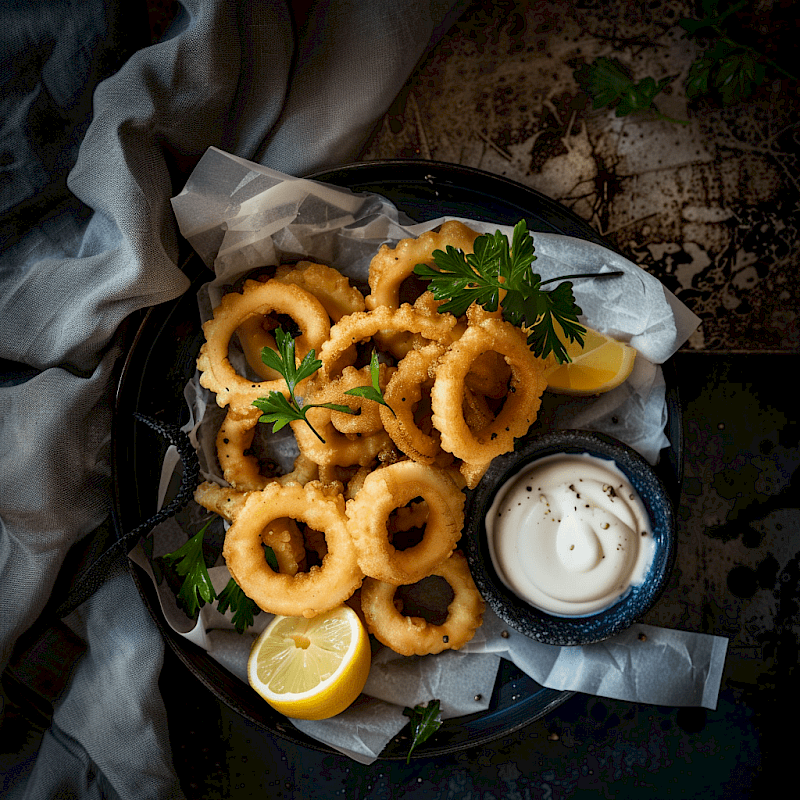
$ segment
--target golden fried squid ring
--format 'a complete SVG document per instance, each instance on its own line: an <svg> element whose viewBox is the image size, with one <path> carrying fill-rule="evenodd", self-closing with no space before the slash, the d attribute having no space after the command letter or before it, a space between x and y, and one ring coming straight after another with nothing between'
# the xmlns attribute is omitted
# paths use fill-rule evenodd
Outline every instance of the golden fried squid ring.
<svg viewBox="0 0 800 800"><path fill-rule="evenodd" d="M525 334L511 324L495 318L487 318L469 328L458 340L450 346L439 362L431 395L434 425L440 431L442 447L463 461L472 464L485 464L495 457L514 448L514 439L524 435L536 418L547 382L543 376L543 361L534 357L527 344ZM511 370L508 392L502 408L492 422L480 430L472 431L464 417L463 409L465 377L477 355L493 350L503 355Z"/></svg>
<svg viewBox="0 0 800 800"><path fill-rule="evenodd" d="M380 424L376 425L371 419L374 414L380 422L380 416L377 411L378 404L372 400L345 394L351 388L371 385L369 366L358 371L353 367L346 367L340 377L314 390L306 400L308 404L333 403L346 405L354 409L360 409L365 418L365 431L375 430L374 433L341 433L333 423L334 415L344 417L344 413L322 408L309 409L306 416L308 424L301 419L290 423L301 452L308 458L320 465L348 466L353 465L365 466L375 461L381 453L393 448L391 440ZM379 370L379 385L385 386L387 381L387 367L381 363ZM309 424L318 432L324 442L314 433Z"/></svg>
<svg viewBox="0 0 800 800"><path fill-rule="evenodd" d="M240 414L230 407L217 435L216 442L218 459L225 480L234 488L241 491L256 491L275 481L282 484L295 483L303 484L319 478L318 465L301 452L296 459L291 472L281 476L263 474L258 459L254 455L246 453L252 444L262 411L254 407L250 407Z"/></svg>
<svg viewBox="0 0 800 800"><path fill-rule="evenodd" d="M401 239L393 249L384 243L373 258L369 268L369 279L370 293L365 299L367 310L374 310L380 307L396 309L401 305L400 292L403 281L411 276L416 265L422 262L434 267L433 252L438 249L443 250L449 245L468 253L473 253L473 244L479 234L458 221L453 220L443 223L438 231L427 231L417 238ZM381 347L401 359L411 348L416 337L412 333L396 331L382 331L375 336Z"/></svg>
<svg viewBox="0 0 800 800"><path fill-rule="evenodd" d="M215 393L218 405L224 407L230 404L239 410L250 406L255 399L265 396L271 391L285 392L287 388L283 379L254 382L236 373L229 361L228 350L230 340L237 328L247 319L272 312L288 315L298 323L303 333L295 340L296 354L299 360L311 349L317 350L328 337L330 330L329 317L321 303L311 294L298 286L273 280L265 281L246 280L242 294L233 292L224 296L211 319L204 323L203 328L206 340L201 349L197 362L201 385Z"/></svg>
<svg viewBox="0 0 800 800"><path fill-rule="evenodd" d="M279 266L275 275L275 280L300 286L317 297L334 323L342 317L365 309L365 298L359 290L351 285L347 277L332 267L308 261L299 261L295 267Z"/></svg>
<svg viewBox="0 0 800 800"><path fill-rule="evenodd" d="M312 481L304 486L271 484L261 491L249 495L242 510L235 518L225 536L223 555L230 572L243 591L263 610L280 615L311 617L342 604L361 585L363 574L358 565L356 550L348 532L343 495L324 491L320 483ZM328 550L321 565L292 576L274 572L266 562L261 547L261 532L277 519L283 517L301 521L312 529L324 533Z"/></svg>
<svg viewBox="0 0 800 800"><path fill-rule="evenodd" d="M411 305L403 304L399 309L390 309L383 306L372 311L356 313L343 318L330 328L330 337L322 346L317 357L323 363L315 377L318 384L323 385L336 377L345 367L353 364L357 357L356 346L359 342L368 340L380 331L405 331L421 334L425 340L441 343L445 341L456 321L452 315L442 314L431 316L420 313Z"/></svg>
<svg viewBox="0 0 800 800"><path fill-rule="evenodd" d="M399 449L413 460L429 464L433 463L441 451L438 432L432 429L429 433L423 432L415 419L415 411L422 397L423 385L428 381L432 366L445 351L443 346L434 343L418 350L411 350L400 362L396 371L389 381L383 397L392 410L380 405L380 415L385 429Z"/></svg>
<svg viewBox="0 0 800 800"><path fill-rule="evenodd" d="M447 619L441 624L433 624L420 617L405 616L395 603L397 586L368 577L364 580L360 593L360 604L368 629L380 642L401 655L423 655L437 653L447 649L459 649L473 638L475 632L482 623L485 604L474 583L465 556L458 549L430 573L443 578L451 586L454 596L449 605Z"/></svg>
<svg viewBox="0 0 800 800"><path fill-rule="evenodd" d="M294 575L302 568L305 558L304 539L293 519L287 517L274 520L261 532L262 542L273 550L280 572ZM206 481L198 485L194 493L194 499L199 505L231 522L238 516L251 493L241 491Z"/></svg>
<svg viewBox="0 0 800 800"><path fill-rule="evenodd" d="M195 488L194 499L199 505L229 521L233 520L241 511L249 493L237 490L231 487L224 487L210 481L203 481Z"/></svg>
<svg viewBox="0 0 800 800"><path fill-rule="evenodd" d="M464 496L445 470L411 461L401 461L373 472L366 478L354 499L347 502L346 510L349 529L358 554L358 561L364 574L395 585L414 583L426 575L452 552L461 535L464 518ZM389 541L389 518L394 509L404 506L419 497L427 502L428 518L421 541L409 549L397 550Z"/></svg>
<svg viewBox="0 0 800 800"><path fill-rule="evenodd" d="M274 279L283 283L296 285L315 296L320 302L327 313L331 321L335 322L345 315L365 310L364 297L359 290L351 285L347 277L332 267L307 261L300 261L294 266L285 265L277 268ZM273 380L280 377L275 371L265 365L261 357L261 351L265 346L275 350L275 340L270 332L277 325L268 317L253 317L243 322L236 331L245 356L252 370L263 380Z"/></svg>
<svg viewBox="0 0 800 800"><path fill-rule="evenodd" d="M370 262L369 277L370 294L365 298L367 309L372 310L381 306L397 309L400 305L400 290L402 282L413 274L414 267L418 264L423 263L435 266L432 254L436 250L445 250L448 245L472 254L474 241L479 234L457 220L450 220L442 224L438 231L428 231L415 238L401 239L393 249L384 243Z"/></svg>
<svg viewBox="0 0 800 800"><path fill-rule="evenodd" d="M217 454L224 479L233 487L242 491L255 491L261 489L276 478L263 475L257 457L246 453L252 444L262 411L252 406L240 413L229 407L216 439Z"/></svg>

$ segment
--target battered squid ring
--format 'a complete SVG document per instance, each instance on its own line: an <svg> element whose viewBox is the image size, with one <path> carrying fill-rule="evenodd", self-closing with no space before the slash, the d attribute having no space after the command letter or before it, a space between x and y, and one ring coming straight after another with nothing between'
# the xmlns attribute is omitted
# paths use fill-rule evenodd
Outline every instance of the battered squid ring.
<svg viewBox="0 0 800 800"><path fill-rule="evenodd" d="M254 280L245 281L242 294L233 292L223 296L219 306L215 309L213 318L204 323L203 328L206 340L201 349L197 360L201 385L215 393L218 405L224 407L229 405L241 409L251 405L255 399L265 396L271 391L285 392L287 388L283 379L254 382L238 374L231 365L228 356L229 342L236 329L248 318L273 312L287 315L299 323L302 333L295 341L297 358L301 358L311 349L317 350L330 334L330 324L327 312L316 297L298 286L271 279L265 282Z"/></svg>
<svg viewBox="0 0 800 800"><path fill-rule="evenodd" d="M325 492L319 482L310 482L304 486L271 484L262 491L251 493L226 533L222 555L234 579L242 589L261 609L274 614L311 618L345 602L361 584L364 576L358 565L356 551L348 531L344 509L344 500L341 494ZM265 561L261 546L261 532L274 521L283 517L303 521L309 528L324 533L328 550L321 564L293 576L274 572Z"/></svg>
<svg viewBox="0 0 800 800"><path fill-rule="evenodd" d="M431 624L422 618L405 616L395 604L397 586L368 577L364 579L360 592L360 604L368 630L383 644L401 655L424 655L442 652L447 649L458 649L471 640L477 628L481 625L485 604L474 583L465 556L457 550L431 572L447 581L453 591L454 597L448 607L448 616L442 624Z"/></svg>
<svg viewBox="0 0 800 800"><path fill-rule="evenodd" d="M246 453L252 444L262 411L254 407L250 407L240 414L230 407L216 437L217 456L225 480L233 488L244 492L261 490L270 483L277 482L282 484L295 483L303 484L319 478L318 464L301 452L295 460L292 471L280 476L262 474L258 459L253 455Z"/></svg>
<svg viewBox="0 0 800 800"><path fill-rule="evenodd" d="M365 575L396 585L415 583L427 575L452 552L461 536L464 519L463 509L465 497L445 470L411 461L402 461L377 470L367 476L355 497L347 502L346 511L350 533L358 554L358 562ZM419 496L427 502L428 516L422 539L419 543L405 550L397 550L389 541L388 521L393 510L406 505Z"/></svg>
<svg viewBox="0 0 800 800"><path fill-rule="evenodd" d="M315 296L320 302L327 313L331 321L335 322L345 315L365 310L364 297L359 290L351 285L347 277L332 267L308 261L301 261L293 266L286 265L278 267L273 279L284 283L296 285ZM275 349L275 341L273 335L263 327L263 320L256 317L244 321L236 331L245 356L252 370L264 380L273 380L280 376L266 365L261 358L261 352L264 347Z"/></svg>
<svg viewBox="0 0 800 800"><path fill-rule="evenodd" d="M262 489L275 479L263 475L257 458L253 455L248 455L247 450L251 447L255 434L256 427L262 413L257 407L249 407L240 414L229 407L216 438L217 455L224 478L233 488L243 491L254 491Z"/></svg>
<svg viewBox="0 0 800 800"><path fill-rule="evenodd" d="M424 339L440 343L444 343L456 321L452 315L446 314L428 316L417 311L412 305L404 304L398 309L380 307L368 312L359 312L344 317L330 328L330 337L323 344L318 353L321 366L315 378L317 385L324 385L340 374L344 367L352 365L356 358L355 346L358 342L372 338L380 331L404 331L421 334Z"/></svg>
<svg viewBox="0 0 800 800"><path fill-rule="evenodd" d="M271 548L277 562L279 573L294 576L305 566L306 551L304 538L295 521L289 517L274 519L262 532L261 537L263 544Z"/></svg>
<svg viewBox="0 0 800 800"><path fill-rule="evenodd" d="M334 415L344 415L331 409L319 408L310 408L306 415L309 425L301 419L290 423L300 450L306 457L320 465L350 466L355 465L365 466L374 462L380 454L393 448L391 439L380 424L376 425L369 418L375 414L380 422L380 417L377 411L378 404L368 399L344 394L348 390L355 387L372 385L368 367L358 370L353 367L347 367L339 378L320 386L307 399L308 403L334 403L347 405L354 409L360 408L365 417L364 424L366 431L374 429L375 433L349 434L340 432L334 425ZM387 366L381 364L379 370L379 385L386 385ZM324 442L319 439L310 426L320 434Z"/></svg>
<svg viewBox="0 0 800 800"><path fill-rule="evenodd" d="M431 394L434 426L440 431L442 447L463 461L472 464L486 464L495 457L514 448L514 439L524 435L536 418L547 383L543 375L544 362L534 357L527 344L525 334L509 323L495 318L487 318L469 328L446 352L439 361ZM511 368L511 376L507 395L502 408L491 423L476 431L471 430L464 417L462 406L464 399L464 381L474 359L482 353L493 350L501 353Z"/></svg>
<svg viewBox="0 0 800 800"><path fill-rule="evenodd" d="M351 285L347 277L333 267L307 261L300 261L294 267L282 266L277 269L274 279L284 283L297 285L317 297L334 323L346 315L365 310L365 298L357 288Z"/></svg>
<svg viewBox="0 0 800 800"><path fill-rule="evenodd" d="M216 514L231 522L241 511L250 493L245 492L229 487L225 487L210 481L203 481L196 488L194 492L194 499L200 506Z"/></svg>
<svg viewBox="0 0 800 800"><path fill-rule="evenodd" d="M304 538L291 518L281 518L274 521L261 532L262 542L271 548L275 556L280 572L295 575L304 563L305 555ZM231 522L241 511L250 493L239 491L230 487L224 487L206 480L197 486L193 497L199 505Z"/></svg>
<svg viewBox="0 0 800 800"><path fill-rule="evenodd" d="M434 266L433 251L451 246L472 254L474 242L479 234L457 220L450 220L441 225L439 231L428 231L415 238L401 239L393 249L384 243L370 262L369 279L370 293L365 299L367 310L374 310L381 307L396 309L401 306L400 293L402 282L411 276L416 265L422 263ZM388 350L397 358L402 358L413 347L414 335L403 331L383 331L375 336L383 348Z"/></svg>
<svg viewBox="0 0 800 800"><path fill-rule="evenodd" d="M396 371L389 381L384 392L384 398L392 410L384 406L379 406L379 413L385 429L399 449L413 460L429 464L434 463L441 450L438 432L434 430L429 434L422 431L414 418L414 412L422 396L422 386L428 380L431 367L446 350L443 346L434 343L418 350L411 350L399 363Z"/></svg>

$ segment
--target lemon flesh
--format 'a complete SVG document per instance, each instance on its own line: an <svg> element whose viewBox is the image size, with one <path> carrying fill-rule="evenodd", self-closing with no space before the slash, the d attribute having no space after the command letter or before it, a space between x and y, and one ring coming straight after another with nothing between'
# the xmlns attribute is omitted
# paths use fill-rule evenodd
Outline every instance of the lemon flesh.
<svg viewBox="0 0 800 800"><path fill-rule="evenodd" d="M587 395L604 393L622 384L628 377L633 369L636 352L631 346L591 329L587 328L582 346L573 341L565 345L572 362L559 365L552 356L548 357L545 373L549 390L556 393L576 395Z"/></svg>
<svg viewBox="0 0 800 800"><path fill-rule="evenodd" d="M361 693L369 672L371 656L368 635L356 613L349 606L342 606L312 618L276 616L254 643L248 663L248 677L251 687L276 710L291 718L316 720L332 717L347 708Z"/></svg>

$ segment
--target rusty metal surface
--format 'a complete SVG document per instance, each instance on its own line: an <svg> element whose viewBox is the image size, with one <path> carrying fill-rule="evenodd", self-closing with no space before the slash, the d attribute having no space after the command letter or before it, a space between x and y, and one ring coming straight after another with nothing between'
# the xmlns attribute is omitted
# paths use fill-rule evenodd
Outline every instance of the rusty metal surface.
<svg viewBox="0 0 800 800"><path fill-rule="evenodd" d="M685 37L676 20L694 14L694 4L675 0L645 4L599 0L594 2L474 3L413 76L367 147L366 159L413 157L447 161L483 169L527 184L575 211L628 257L659 278L704 321L685 349L709 351L797 351L800 346L796 302L800 294L800 159L797 85L772 72L752 98L728 108L709 100L688 102L681 86L691 64L703 47ZM579 65L605 55L617 57L631 69L635 78L677 76L655 103L662 113L687 124L667 120L650 111L619 118L609 109L594 109L572 74ZM797 29L786 3L760 3L759 34L773 49L789 44Z"/></svg>

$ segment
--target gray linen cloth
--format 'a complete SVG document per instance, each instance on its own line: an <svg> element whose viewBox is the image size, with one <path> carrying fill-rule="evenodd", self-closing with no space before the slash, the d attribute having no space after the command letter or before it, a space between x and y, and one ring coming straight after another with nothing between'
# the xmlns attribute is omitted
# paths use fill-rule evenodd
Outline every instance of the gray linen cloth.
<svg viewBox="0 0 800 800"><path fill-rule="evenodd" d="M323 0L291 4L278 0L183 0L174 24L158 42L150 42L144 4L108 0L5 2L0 9L0 473L0 671L6 668L17 640L36 622L51 593L68 549L107 521L110 507L110 426L114 368L122 355L117 328L134 311L178 297L189 285L179 266L179 239L169 203L203 152L211 145L294 175L353 160L426 49L456 19L462 4L444 0ZM128 574L118 571L66 621L85 646L56 702L53 720L40 741L15 750L5 733L8 701L0 692L0 795L7 797L181 797L181 790L172 766L165 711L157 687L164 645Z"/></svg>

